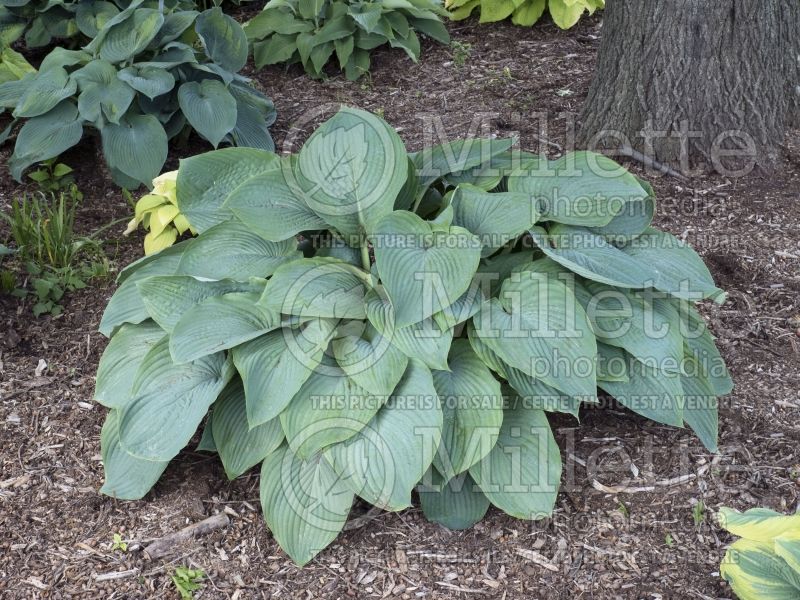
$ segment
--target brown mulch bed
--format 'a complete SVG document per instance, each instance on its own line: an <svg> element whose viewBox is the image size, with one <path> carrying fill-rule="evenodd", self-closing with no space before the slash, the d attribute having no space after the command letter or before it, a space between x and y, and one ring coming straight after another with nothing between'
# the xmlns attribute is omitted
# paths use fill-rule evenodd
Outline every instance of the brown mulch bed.
<svg viewBox="0 0 800 600"><path fill-rule="evenodd" d="M730 538L713 524L709 514L723 505L744 509L758 505L794 512L800 489L800 135L791 132L786 159L772 175L754 174L734 181L716 176L692 178L688 183L651 175L660 202L657 225L689 240L705 258L719 285L731 294L725 306L706 310L737 387L721 406L720 454L710 456L689 431L660 426L615 406L583 412L580 423L560 415L550 419L564 458L564 476L553 519L531 523L515 520L492 508L483 523L460 533L426 522L418 509L383 514L347 532L302 570L294 566L273 540L260 515L256 471L228 483L216 458L187 451L174 460L152 493L140 502L118 502L98 494L102 479L98 439L105 410L91 401L97 363L107 341L96 331L100 315L115 286L109 282L70 295L60 318L32 318L29 306L7 297L0 299L0 567L0 595L4 598L178 598L168 576L178 564L202 568L209 574L196 598L731 598L733 592L718 578L718 563ZM371 76L353 84L338 76L319 83L306 78L297 68L268 68L252 75L274 100L280 116L273 130L280 149L287 149L286 138L304 137L336 104L345 103L382 113L414 151L425 144L425 123L437 118L443 134L455 138L477 133L518 135L523 149L555 154L568 144L568 126L585 99L599 43L600 20L592 17L567 33L546 22L526 30L504 23L480 27L473 21L450 26L453 38L472 46L464 67L455 66L450 48L426 43L419 65L400 52L376 51ZM91 139L64 156L85 195L77 227L87 233L131 211L104 172ZM231 526L180 547L167 559L148 562L139 550L146 542L222 511L230 516ZM122 238L123 224L110 230L106 251L119 268L141 255L141 237ZM22 188L3 173L0 183L0 205L4 210ZM649 491L606 493L601 486L642 487L681 476L679 482ZM172 154L169 166L204 147L194 142ZM110 549L114 532L129 541L127 553ZM548 130L542 131L536 113L547 115ZM41 359L48 367L39 377L34 372ZM5 164L10 149L0 148L0 163ZM122 572L125 577L105 580L104 575ZM707 509L692 511L698 501Z"/></svg>

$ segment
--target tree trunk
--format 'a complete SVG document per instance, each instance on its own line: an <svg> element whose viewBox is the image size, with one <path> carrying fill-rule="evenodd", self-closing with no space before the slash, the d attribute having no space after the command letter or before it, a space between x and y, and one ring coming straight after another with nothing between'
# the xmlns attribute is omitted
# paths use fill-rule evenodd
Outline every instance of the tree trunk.
<svg viewBox="0 0 800 600"><path fill-rule="evenodd" d="M658 161L684 170L713 168L731 174L754 165L769 167L776 159L787 128L800 121L800 0L608 0L595 76L581 118L578 142L583 147L621 148L627 145Z"/></svg>

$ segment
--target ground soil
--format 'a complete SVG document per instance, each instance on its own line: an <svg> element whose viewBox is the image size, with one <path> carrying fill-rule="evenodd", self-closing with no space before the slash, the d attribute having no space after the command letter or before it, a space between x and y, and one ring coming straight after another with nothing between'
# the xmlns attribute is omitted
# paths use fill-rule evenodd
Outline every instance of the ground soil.
<svg viewBox="0 0 800 600"><path fill-rule="evenodd" d="M800 136L795 130L786 141L786 156L774 172L735 179L699 175L686 181L650 175L659 199L657 225L689 240L705 258L719 285L731 294L725 306L705 308L737 388L721 402L720 453L709 455L689 431L657 425L616 406L584 411L579 422L559 415L550 419L564 457L564 478L553 518L528 524L491 509L483 523L456 533L426 522L418 508L358 520L306 568L297 569L273 540L260 515L256 471L229 483L215 457L187 451L174 460L154 490L141 502L120 502L97 494L102 481L98 434L106 411L91 401L97 363L107 341L96 331L102 310L115 287L109 280L70 295L60 318L32 318L29 304L7 297L0 299L0 590L2 598L178 598L169 576L178 564L202 568L208 574L196 598L700 598L732 598L732 591L719 579L718 564L730 539L710 518L720 505L797 510L800 485ZM472 46L463 66L455 65L453 49L425 42L419 65L400 52L376 51L371 76L353 84L336 75L323 82L310 81L298 68L268 68L252 75L274 100L279 118L273 130L280 149L287 149L286 138L304 137L322 117L313 111L322 105L344 103L379 112L397 128L411 150L423 147L425 117L440 118L444 134L456 138L469 134L477 116L486 118L490 135L518 134L523 148L556 156L569 145L569 125L583 103L595 63L602 21L595 16L566 33L545 22L526 30L505 23L483 26L471 21L450 26L453 39ZM77 229L87 234L131 211L103 168L90 138L63 158L72 166L85 197L78 216ZM140 550L146 542L222 511L230 515L230 527L181 546L163 560L147 561ZM141 237L122 238L123 223L109 229L106 251L118 269L141 255ZM4 175L0 183L0 208L23 188ZM173 150L169 166L204 147L192 140L187 148ZM127 553L110 547L114 532L128 541ZM546 113L550 127L544 132L533 113ZM105 574L129 571L123 578L104 580ZM0 164L8 160L8 147L0 149ZM356 506L353 518L369 508ZM48 368L35 373L42 359Z"/></svg>

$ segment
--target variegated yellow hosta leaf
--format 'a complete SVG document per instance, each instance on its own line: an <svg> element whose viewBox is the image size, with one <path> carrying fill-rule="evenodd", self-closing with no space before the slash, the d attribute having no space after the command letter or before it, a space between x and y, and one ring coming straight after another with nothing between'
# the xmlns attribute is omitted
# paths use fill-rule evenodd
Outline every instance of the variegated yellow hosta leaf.
<svg viewBox="0 0 800 600"><path fill-rule="evenodd" d="M144 196L136 203L134 219L130 221L124 235L130 235L141 223L145 229L150 230L145 239L144 245L146 254L151 254L159 251L174 244L178 236L189 230L195 234L185 216L181 214L178 208L176 190L177 170L163 174L153 180L153 192Z"/></svg>
<svg viewBox="0 0 800 600"><path fill-rule="evenodd" d="M755 508L742 513L723 506L718 513L718 519L720 526L736 536L755 541L769 543L779 536L791 532L800 533L800 514L786 516L774 511L763 508Z"/></svg>
<svg viewBox="0 0 800 600"><path fill-rule="evenodd" d="M796 528L775 538L774 542L776 553L796 572L800 575L800 529Z"/></svg>
<svg viewBox="0 0 800 600"><path fill-rule="evenodd" d="M774 544L745 539L740 539L729 548L720 568L720 574L730 585L740 600L795 600L800 597L800 573L796 572L780 557L774 553Z"/></svg>

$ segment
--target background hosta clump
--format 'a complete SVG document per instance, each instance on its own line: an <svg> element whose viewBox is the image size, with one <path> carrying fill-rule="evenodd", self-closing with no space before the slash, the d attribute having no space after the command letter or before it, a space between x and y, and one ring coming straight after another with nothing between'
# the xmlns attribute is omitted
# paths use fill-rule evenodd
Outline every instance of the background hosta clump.
<svg viewBox="0 0 800 600"><path fill-rule="evenodd" d="M161 170L166 159L169 140L192 129L215 147L222 143L274 149L268 129L275 117L273 104L238 73L247 60L247 41L241 26L217 7L203 12L177 10L161 12L157 2L134 1L102 22L91 42L81 50L55 49L47 55L36 73L0 85L0 109L11 109L14 119L25 121L18 134L9 165L12 175L19 180L27 167L58 155L79 142L86 126L100 131L103 155L116 183L128 189L150 184Z"/></svg>
<svg viewBox="0 0 800 600"><path fill-rule="evenodd" d="M577 23L585 12L593 14L595 10L605 7L605 0L446 0L445 5L451 11L451 17L455 20L465 19L477 8L480 12L480 21L483 23L499 21L511 17L513 23L523 26L530 26L536 23L547 10L554 21L561 29L569 29Z"/></svg>
<svg viewBox="0 0 800 600"><path fill-rule="evenodd" d="M300 62L308 73L315 77L322 77L324 66L333 59L352 81L369 71L371 50L387 43L394 48L402 48L416 63L420 54L419 32L443 43L449 43L449 35L440 18L446 13L438 0L270 0L260 14L244 25L248 38L252 43L255 62L258 67L270 64Z"/></svg>
<svg viewBox="0 0 800 600"><path fill-rule="evenodd" d="M204 422L202 448L216 448L230 479L261 463L261 499L265 518L275 538L297 563L305 563L338 536L356 496L390 511L409 507L416 487L427 518L453 528L465 528L481 519L490 504L518 518L535 519L551 513L559 485L562 461L545 413L553 410L577 415L583 403L597 403L598 388L645 417L677 427L690 426L710 451L717 443L717 396L730 392L731 380L693 301L721 297L700 257L673 236L650 226L655 206L651 188L604 156L580 151L552 162L511 150L512 139L460 141L408 154L394 129L373 114L346 108L320 127L297 155L281 157L254 149L224 149L182 161L177 175L177 206L198 236L136 262L123 271L101 322L101 332L112 337L98 368L96 399L110 409L101 439L106 479L102 492L122 499L141 498Z"/></svg>

